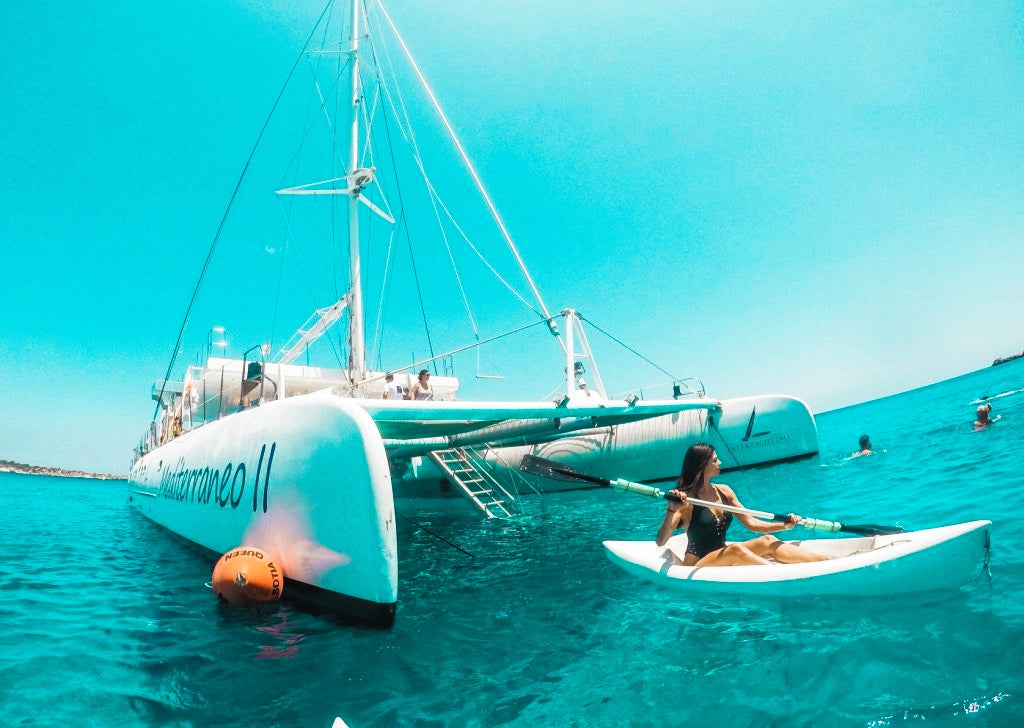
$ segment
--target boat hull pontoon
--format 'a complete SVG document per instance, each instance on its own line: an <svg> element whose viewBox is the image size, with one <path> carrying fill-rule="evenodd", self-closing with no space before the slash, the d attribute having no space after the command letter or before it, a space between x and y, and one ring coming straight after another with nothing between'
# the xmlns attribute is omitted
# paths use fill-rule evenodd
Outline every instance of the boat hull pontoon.
<svg viewBox="0 0 1024 728"><path fill-rule="evenodd" d="M618 477L644 483L668 482L677 479L686 448L697 442L706 442L714 447L722 462L723 471L763 466L810 457L819 452L815 421L806 404L797 398L781 395L765 395L715 401L705 400L707 408L697 407L657 418L583 430L574 434L526 444L493 447L482 452L478 457L499 476L517 470L524 455L537 456L564 464L587 474ZM418 457L395 483L397 496L420 497L450 493L451 489L444 476L429 459ZM544 492L594 487L585 483L547 480L534 484Z"/></svg>
<svg viewBox="0 0 1024 728"><path fill-rule="evenodd" d="M284 595L313 610L334 613L361 623L388 627L394 620L397 597L397 554L390 472L382 440L370 416L351 401L322 392L269 403L183 434L136 460L129 477L128 489L130 505L163 527L218 555L240 545L258 546L282 562L286 579Z"/></svg>

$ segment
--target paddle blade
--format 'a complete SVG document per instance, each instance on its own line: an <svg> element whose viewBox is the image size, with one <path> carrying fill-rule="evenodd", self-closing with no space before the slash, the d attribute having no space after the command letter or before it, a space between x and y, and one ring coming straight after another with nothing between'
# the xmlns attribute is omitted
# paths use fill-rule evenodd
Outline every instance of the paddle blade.
<svg viewBox="0 0 1024 728"><path fill-rule="evenodd" d="M896 526L886 526L869 524L853 525L841 524L840 531L850 533L867 536L896 534L905 532L905 530Z"/></svg>
<svg viewBox="0 0 1024 728"><path fill-rule="evenodd" d="M585 482L606 485L612 483L607 479L588 475L574 470L568 467L547 459L531 455L524 455L519 467L520 471L559 480Z"/></svg>

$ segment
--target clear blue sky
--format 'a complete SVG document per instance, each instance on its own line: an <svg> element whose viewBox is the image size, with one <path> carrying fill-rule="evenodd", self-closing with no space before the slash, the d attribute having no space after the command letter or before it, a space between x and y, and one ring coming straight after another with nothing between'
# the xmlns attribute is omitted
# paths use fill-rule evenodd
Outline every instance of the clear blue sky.
<svg viewBox="0 0 1024 728"><path fill-rule="evenodd" d="M701 377L714 397L783 392L802 397L816 413L902 391L983 367L1024 346L1024 6L1019 2L651 2L527 0L392 0L387 5L473 158L551 309L570 306L677 375ZM149 387L165 370L197 275L250 148L323 2L187 0L166 5L15 1L0 4L0 226L1 459L107 472L127 472L132 448L153 414ZM256 286L275 261L270 237L257 243L264 257L236 255L211 272L214 293L196 308L178 372L214 325L225 325L234 355L241 354L244 323L228 320L227 305L267 298ZM506 374L497 394L524 398L544 397L560 378L554 346L537 333L538 343L486 358L480 368ZM611 352L601 370L613 393L663 380L664 376ZM528 322L527 314L485 302L474 312L481 321ZM478 394L475 357L457 359L466 399ZM275 336L286 339L312 308L303 300L301 317L275 322ZM481 336L505 329L481 326Z"/></svg>

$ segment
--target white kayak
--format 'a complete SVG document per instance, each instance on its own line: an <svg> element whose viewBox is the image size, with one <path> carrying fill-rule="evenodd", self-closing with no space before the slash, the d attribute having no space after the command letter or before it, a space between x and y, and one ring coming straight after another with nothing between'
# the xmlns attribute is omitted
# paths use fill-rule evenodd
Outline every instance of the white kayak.
<svg viewBox="0 0 1024 728"><path fill-rule="evenodd" d="M970 579L988 554L990 521L980 520L955 525L902 533L852 538L827 538L792 541L811 551L836 557L829 560L795 564L774 563L767 565L708 567L683 566L682 559L687 543L686 534L675 535L661 548L652 541L604 541L606 554L611 561L636 576L680 590L703 594L742 594L776 596L835 595L888 595L955 587Z"/></svg>

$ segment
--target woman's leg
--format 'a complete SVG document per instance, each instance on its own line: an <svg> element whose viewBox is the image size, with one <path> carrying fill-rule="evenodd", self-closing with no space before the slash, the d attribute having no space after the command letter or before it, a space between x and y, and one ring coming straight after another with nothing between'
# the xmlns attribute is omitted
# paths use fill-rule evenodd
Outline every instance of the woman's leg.
<svg viewBox="0 0 1024 728"><path fill-rule="evenodd" d="M707 566L762 565L773 563L769 558L778 563L801 563L828 560L834 557L814 553L791 543L784 542L769 534L746 542L729 544L723 548L706 555L695 563L687 565Z"/></svg>
<svg viewBox="0 0 1024 728"><path fill-rule="evenodd" d="M774 544L769 547L769 553L778 563L802 563L829 560L833 557L812 552L795 544L785 542L774 538Z"/></svg>
<svg viewBox="0 0 1024 728"><path fill-rule="evenodd" d="M779 563L802 563L828 560L833 557L814 553L794 544L782 541L771 535L764 535L758 538L743 543L752 553L764 559L771 559Z"/></svg>
<svg viewBox="0 0 1024 728"><path fill-rule="evenodd" d="M725 566L748 565L763 565L771 563L750 549L748 543L732 543L721 549L708 553L693 565L699 566Z"/></svg>

